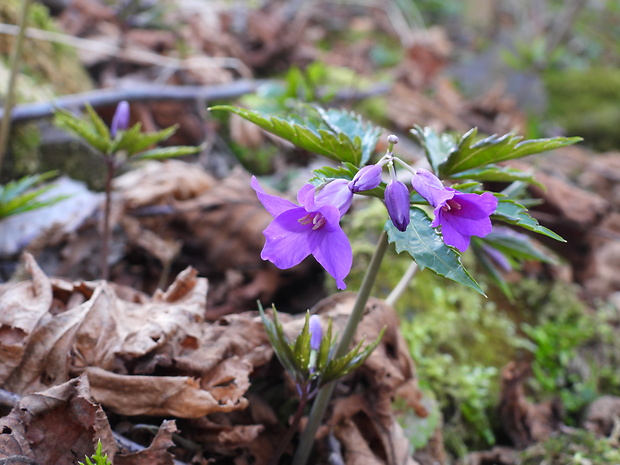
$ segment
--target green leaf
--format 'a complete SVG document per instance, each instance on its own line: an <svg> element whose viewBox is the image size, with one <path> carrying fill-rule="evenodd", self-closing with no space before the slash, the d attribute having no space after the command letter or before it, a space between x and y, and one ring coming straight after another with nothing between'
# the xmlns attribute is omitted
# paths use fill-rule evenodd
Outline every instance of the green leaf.
<svg viewBox="0 0 620 465"><path fill-rule="evenodd" d="M295 340L293 352L295 358L296 366L305 372L308 368L310 357L310 344L309 321L310 314L307 311L305 319L304 325L300 334Z"/></svg>
<svg viewBox="0 0 620 465"><path fill-rule="evenodd" d="M201 147L189 146L173 146L171 147L167 147L157 148L136 154L131 157L131 160L137 160L154 159L158 160L193 154L200 152Z"/></svg>
<svg viewBox="0 0 620 465"><path fill-rule="evenodd" d="M57 109L55 112L55 125L72 132L86 141L90 145L97 150L103 153L108 153L111 143L110 139L102 137L92 122L87 122L68 111L63 109Z"/></svg>
<svg viewBox="0 0 620 465"><path fill-rule="evenodd" d="M108 126L105 123L88 102L84 105L86 109L93 127L97 133L100 137L106 140L110 140L110 134Z"/></svg>
<svg viewBox="0 0 620 465"><path fill-rule="evenodd" d="M507 167L503 167L496 165L489 165L485 167L464 171L457 174L451 175L451 178L456 180L463 179L480 181L503 182L508 182L521 181L531 184L535 184L541 187L545 187L535 179L533 174L517 170Z"/></svg>
<svg viewBox="0 0 620 465"><path fill-rule="evenodd" d="M254 111L227 105L210 107L210 110L220 110L232 112L268 131L292 143L298 147L327 157L340 162L348 162L359 166L369 149L362 145L363 141L358 135L354 134L350 137L345 132L339 132L339 125L345 124L333 115L328 119L332 126L323 120L317 125L308 118L303 119L294 115L289 116L285 118L273 116ZM356 126L346 126L347 129L356 129ZM368 138L364 139L368 144Z"/></svg>
<svg viewBox="0 0 620 465"><path fill-rule="evenodd" d="M290 346L277 319L277 311L273 307L274 322L267 318L264 312L262 305L258 301L258 307L262 322L268 337L276 355L280 362L293 378L296 379L298 375L294 361L294 356Z"/></svg>
<svg viewBox="0 0 620 465"><path fill-rule="evenodd" d="M122 135L120 139L115 146L115 151L121 150L125 150L130 157L135 154L144 150L154 145L167 139L175 133L178 128L178 124L156 132L151 132L145 133L141 132L141 125L138 123L128 130L121 133Z"/></svg>
<svg viewBox="0 0 620 465"><path fill-rule="evenodd" d="M531 231L544 235L561 242L566 242L562 237L545 227L540 225L535 219L530 216L526 208L522 205L511 199L500 199L496 210L492 217L493 219L497 219L512 224L517 225Z"/></svg>
<svg viewBox="0 0 620 465"><path fill-rule="evenodd" d="M498 267L484 251L481 242L476 240L480 238L472 238L472 242L471 244L472 250L482 268L488 275L491 279L491 281L497 285L504 294L511 302L514 300L514 296L510 287L504 278Z"/></svg>
<svg viewBox="0 0 620 465"><path fill-rule="evenodd" d="M446 245L439 234L430 226L431 220L421 208L413 207L410 211L411 222L406 231L402 232L395 228L391 221L387 222L384 229L388 232L389 243L394 243L398 254L405 250L414 259L421 269L428 268L437 274L472 288L481 294L485 295L481 288L461 263L460 254L453 248Z"/></svg>
<svg viewBox="0 0 620 465"><path fill-rule="evenodd" d="M435 173L439 172L440 165L446 161L455 144L454 138L448 134L444 133L439 136L432 128L426 127L423 128L417 125L409 131L423 148L430 165Z"/></svg>
<svg viewBox="0 0 620 465"><path fill-rule="evenodd" d="M574 144L582 140L578 137L562 137L528 140L522 141L522 137L511 134L506 134L502 136L493 135L473 143L478 130L474 128L463 135L446 160L439 168L440 177L450 177L457 173L492 163L497 163Z"/></svg>
<svg viewBox="0 0 620 465"><path fill-rule="evenodd" d="M34 186L56 175L57 171L51 171L37 175L26 176L16 181L12 181L3 186L0 184L0 219L58 203L69 197L66 195L61 195L43 200L37 200L38 197L52 188L51 185L41 187L37 189L33 189Z"/></svg>
<svg viewBox="0 0 620 465"><path fill-rule="evenodd" d="M360 116L351 112L335 109L331 109L325 110L317 106L315 108L319 113L324 122L336 133L343 133L353 140L356 145L361 145L362 154L361 159L356 165L362 166L367 163L375 149L378 140L381 134L381 129L370 125L363 122Z"/></svg>
<svg viewBox="0 0 620 465"><path fill-rule="evenodd" d="M557 263L557 260L551 254L547 253L540 247L536 245L530 236L522 234L505 227L495 227L491 233L485 237L482 241L492 247L498 250L508 256L520 260L534 260L546 263Z"/></svg>

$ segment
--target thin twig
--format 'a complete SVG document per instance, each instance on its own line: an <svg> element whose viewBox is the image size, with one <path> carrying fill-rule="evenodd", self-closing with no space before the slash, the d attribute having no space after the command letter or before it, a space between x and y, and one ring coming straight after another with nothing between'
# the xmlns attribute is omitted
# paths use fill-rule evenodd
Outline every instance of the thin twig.
<svg viewBox="0 0 620 465"><path fill-rule="evenodd" d="M32 0L22 0L22 7L20 11L19 26L15 26L17 29L17 36L14 44L10 62L10 72L4 104L5 113L10 116L6 117L3 116L0 122L0 173L1 173L4 158L8 144L8 140L11 124L10 114L15 100L15 86L20 67L21 53L24 39L29 8Z"/></svg>
<svg viewBox="0 0 620 465"><path fill-rule="evenodd" d="M233 57L215 57L197 56L180 59L138 49L121 47L113 44L76 37L56 32L43 30L35 28L27 28L25 32L26 37L37 40L64 44L90 52L108 55L122 60L174 69L197 69L217 67L235 69L242 77L252 79L252 71L240 60ZM16 35L18 31L17 26L0 23L0 34Z"/></svg>

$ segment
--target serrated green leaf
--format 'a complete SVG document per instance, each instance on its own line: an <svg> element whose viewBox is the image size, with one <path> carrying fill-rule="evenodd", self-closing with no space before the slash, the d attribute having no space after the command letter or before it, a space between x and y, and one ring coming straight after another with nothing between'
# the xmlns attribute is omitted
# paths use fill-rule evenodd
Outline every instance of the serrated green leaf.
<svg viewBox="0 0 620 465"><path fill-rule="evenodd" d="M125 150L130 157L154 145L167 139L175 133L178 128L178 124L156 132L149 132L145 133L140 131L140 127L137 122L130 130L122 132L121 138L116 144L115 150Z"/></svg>
<svg viewBox="0 0 620 465"><path fill-rule="evenodd" d="M333 346L332 342L332 320L330 317L328 324L328 328L321 342L317 359L317 371L321 371L326 365L329 361Z"/></svg>
<svg viewBox="0 0 620 465"><path fill-rule="evenodd" d="M397 229L391 221L387 222L384 229L388 232L389 243L394 243L398 253L405 251L411 255L421 269L428 268L437 274L472 288L481 294L485 295L480 287L461 263L460 254L453 248L446 245L440 236L430 225L431 221L427 214L420 208L414 207L409 211L411 221L406 231L402 232Z"/></svg>
<svg viewBox="0 0 620 465"><path fill-rule="evenodd" d="M201 148L197 146L173 146L171 147L163 147L150 150L136 154L131 157L131 160L142 160L151 159L156 160L167 159L175 157L194 154L199 152Z"/></svg>
<svg viewBox="0 0 620 465"><path fill-rule="evenodd" d="M522 141L522 137L511 134L506 134L502 136L493 135L473 143L478 130L474 128L464 135L456 145L445 162L440 166L438 171L441 177L447 178L464 171L493 163L497 163L574 144L582 140L578 137L563 137L529 140Z"/></svg>
<svg viewBox="0 0 620 465"><path fill-rule="evenodd" d="M11 181L5 185L0 185L0 219L30 211L55 204L69 197L68 195L59 195L43 200L37 200L40 195L50 190L53 186L49 185L34 189L34 186L56 175L57 171L50 171L39 175L25 176L16 181Z"/></svg>
<svg viewBox="0 0 620 465"><path fill-rule="evenodd" d="M364 122L359 115L354 113L336 109L330 109L326 110L319 107L315 107L323 120L335 133L343 133L353 140L356 145L360 145L362 153L361 158L356 164L361 167L366 164L372 155L376 147L377 142L381 134L381 129L370 125Z"/></svg>
<svg viewBox="0 0 620 465"><path fill-rule="evenodd" d="M105 123L89 103L85 103L85 107L93 127L99 136L106 140L110 140L110 133L108 127Z"/></svg>
<svg viewBox="0 0 620 465"><path fill-rule="evenodd" d="M526 208L522 205L511 199L500 199L496 210L491 217L511 224L517 225L531 231L544 235L561 242L566 242L562 237L545 227L540 225L537 220L530 216Z"/></svg>
<svg viewBox="0 0 620 465"><path fill-rule="evenodd" d="M517 170L511 168L494 165L489 165L485 167L465 171L451 175L451 178L456 180L463 179L480 181L503 182L509 182L520 181L539 186L542 188L544 186L536 180L533 174Z"/></svg>
<svg viewBox="0 0 620 465"><path fill-rule="evenodd" d="M83 139L90 145L97 150L103 153L108 153L108 149L110 148L111 141L102 137L92 123L85 121L68 111L61 109L57 109L55 112L55 125L72 132Z"/></svg>
<svg viewBox="0 0 620 465"><path fill-rule="evenodd" d="M294 115L287 116L286 118L273 116L254 111L227 105L213 106L209 110L219 110L232 112L268 131L292 143L298 147L327 157L340 162L348 162L358 166L364 155L361 138L353 136L353 138L342 132L338 132L324 123L318 126L308 118L304 118Z"/></svg>
<svg viewBox="0 0 620 465"><path fill-rule="evenodd" d="M309 312L306 312L304 325L300 334L295 340L293 352L297 367L304 371L307 371L310 358L310 344L309 321Z"/></svg>
<svg viewBox="0 0 620 465"><path fill-rule="evenodd" d="M294 356L292 351L280 325L277 320L277 311L273 307L274 317L274 321L273 322L266 316L262 306L259 301L258 307L262 322L269 340L279 361L294 379L296 379L298 375L294 361Z"/></svg>
<svg viewBox="0 0 620 465"><path fill-rule="evenodd" d="M455 144L454 138L448 134L444 133L440 136L431 128L427 127L422 128L422 127L416 125L410 132L413 136L424 149L427 159L434 172L438 172L440 165L446 161Z"/></svg>

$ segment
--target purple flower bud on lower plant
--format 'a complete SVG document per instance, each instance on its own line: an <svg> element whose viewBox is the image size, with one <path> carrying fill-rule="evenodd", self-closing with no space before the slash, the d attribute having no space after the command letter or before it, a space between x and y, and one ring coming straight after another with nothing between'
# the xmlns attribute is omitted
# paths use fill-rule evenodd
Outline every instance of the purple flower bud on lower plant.
<svg viewBox="0 0 620 465"><path fill-rule="evenodd" d="M393 179L388 184L385 190L385 203L390 217L395 227L400 231L405 231L410 222L410 199L408 190L406 186L403 182Z"/></svg>
<svg viewBox="0 0 620 465"><path fill-rule="evenodd" d="M320 323L320 319L318 315L311 315L309 321L310 344L311 350L319 350L321 345L323 335L322 332L322 328Z"/></svg>
<svg viewBox="0 0 620 465"><path fill-rule="evenodd" d="M381 177L382 167L377 165L372 165L368 166L365 166L358 171L351 182L348 183L348 187L352 193L356 193L373 189L377 187L381 182Z"/></svg>
<svg viewBox="0 0 620 465"><path fill-rule="evenodd" d="M114 138L118 132L118 131L127 129L129 124L130 114L130 107L128 102L123 100L118 105L115 111L112 121L110 129L111 136Z"/></svg>

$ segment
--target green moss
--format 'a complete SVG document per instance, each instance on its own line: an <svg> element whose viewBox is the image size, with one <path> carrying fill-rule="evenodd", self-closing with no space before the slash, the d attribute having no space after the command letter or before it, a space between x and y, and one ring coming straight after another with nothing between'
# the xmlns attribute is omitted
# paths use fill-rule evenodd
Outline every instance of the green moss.
<svg viewBox="0 0 620 465"><path fill-rule="evenodd" d="M583 137L586 143L600 150L611 150L620 148L620 105L618 99L620 92L620 70L612 68L597 68L585 70L569 70L549 72L545 78L545 83L549 96L549 108L548 115L552 120L565 129L569 135L579 135Z"/></svg>

